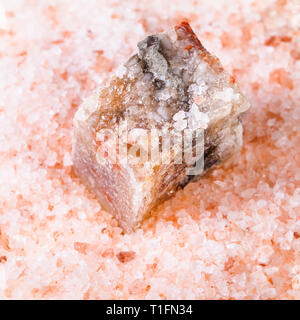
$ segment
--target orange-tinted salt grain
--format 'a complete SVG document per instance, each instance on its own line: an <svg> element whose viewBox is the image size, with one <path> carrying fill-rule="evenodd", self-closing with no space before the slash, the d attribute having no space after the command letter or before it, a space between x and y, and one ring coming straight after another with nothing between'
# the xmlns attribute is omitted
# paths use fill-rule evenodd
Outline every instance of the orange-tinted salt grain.
<svg viewBox="0 0 300 320"><path fill-rule="evenodd" d="M134 259L136 254L135 253L134 251L122 251L120 252L116 255L118 259L121 263L125 263L129 262Z"/></svg>
<svg viewBox="0 0 300 320"><path fill-rule="evenodd" d="M277 83L281 86L287 88L291 90L294 88L293 81L290 76L290 73L288 72L284 69L275 69L277 70L273 70L270 74L270 82L273 83Z"/></svg>
<svg viewBox="0 0 300 320"><path fill-rule="evenodd" d="M74 249L80 253L85 255L86 253L87 255L87 252L90 246L89 245L89 244L82 242L74 242Z"/></svg>

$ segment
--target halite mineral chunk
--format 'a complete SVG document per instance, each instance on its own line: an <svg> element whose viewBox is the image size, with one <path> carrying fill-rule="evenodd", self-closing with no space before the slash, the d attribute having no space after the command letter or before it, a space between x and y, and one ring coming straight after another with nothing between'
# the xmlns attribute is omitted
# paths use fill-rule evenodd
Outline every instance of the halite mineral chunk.
<svg viewBox="0 0 300 320"><path fill-rule="evenodd" d="M249 103L241 93L230 75L224 71L218 59L207 52L195 35L188 23L184 22L164 33L149 36L138 44L138 53L131 57L104 88L96 92L83 102L76 114L74 120L73 149L73 159L75 172L100 201L104 208L114 215L125 232L132 232L150 212L155 207L174 193L177 188L200 176L212 166L229 158L239 150L242 144L242 131L241 114L249 108Z"/></svg>

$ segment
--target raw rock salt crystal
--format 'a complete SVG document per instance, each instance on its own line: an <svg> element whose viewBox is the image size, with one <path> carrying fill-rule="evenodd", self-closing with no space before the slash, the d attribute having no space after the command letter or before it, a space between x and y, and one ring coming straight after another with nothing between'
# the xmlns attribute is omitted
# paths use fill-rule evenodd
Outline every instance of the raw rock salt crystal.
<svg viewBox="0 0 300 320"><path fill-rule="evenodd" d="M155 207L173 194L179 186L183 186L195 176L187 176L187 168L204 158L203 171L196 174L197 178L214 165L223 162L240 150L242 142L242 131L241 114L249 108L249 103L241 93L229 74L224 71L218 59L207 52L191 29L188 23L183 22L165 33L149 36L138 44L138 54L133 55L106 87L95 93L80 106L74 118L73 151L73 160L75 172L97 197L105 209L114 215L125 232L133 231L151 211ZM170 155L163 149L160 157L165 161L158 164L147 156L142 163L130 163L126 160L127 152L120 144L117 156L114 139L99 141L99 131L107 128L125 138L134 127L146 130L169 128L177 133L187 128L194 130L196 135L191 146L192 151L199 150L192 163L176 162L188 148L181 149L181 143L176 145L175 138L170 140L172 151ZM147 139L139 139L133 154L138 158L148 149ZM199 128L204 130L204 141L198 138L202 134L195 130ZM132 150L132 140L124 148ZM120 134L120 127L126 129ZM115 163L116 158L121 161Z"/></svg>

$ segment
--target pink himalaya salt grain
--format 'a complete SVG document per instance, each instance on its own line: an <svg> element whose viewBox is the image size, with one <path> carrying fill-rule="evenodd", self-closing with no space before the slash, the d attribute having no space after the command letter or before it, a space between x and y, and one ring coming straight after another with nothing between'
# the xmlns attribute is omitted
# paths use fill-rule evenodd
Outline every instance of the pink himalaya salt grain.
<svg viewBox="0 0 300 320"><path fill-rule="evenodd" d="M138 44L138 53L132 56L118 71L105 88L96 92L84 101L78 110L74 118L73 147L73 162L75 171L82 181L96 196L105 209L114 215L125 232L132 232L155 207L174 194L178 188L199 177L214 165L227 160L240 150L242 143L242 130L241 115L249 108L249 104L230 75L224 71L218 59L206 51L186 21L163 33L149 36Z"/></svg>

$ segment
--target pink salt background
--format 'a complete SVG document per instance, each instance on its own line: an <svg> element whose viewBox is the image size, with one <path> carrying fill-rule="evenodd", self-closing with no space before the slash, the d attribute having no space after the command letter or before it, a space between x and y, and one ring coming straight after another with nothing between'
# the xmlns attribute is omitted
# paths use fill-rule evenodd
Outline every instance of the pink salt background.
<svg viewBox="0 0 300 320"><path fill-rule="evenodd" d="M136 298L147 299L300 299L300 94L300 1L241 1L162 1L38 0L0 0L0 266L0 298L35 299L120 299ZM137 42L150 33L162 31L179 21L186 16L206 48L218 56L226 69L234 74L241 88L252 103L252 108L244 119L244 146L241 154L234 163L214 170L199 182L190 184L161 206L149 220L134 234L122 235L115 220L102 210L95 199L72 173L71 148L72 118L82 100L105 81L114 69L135 51Z"/></svg>

